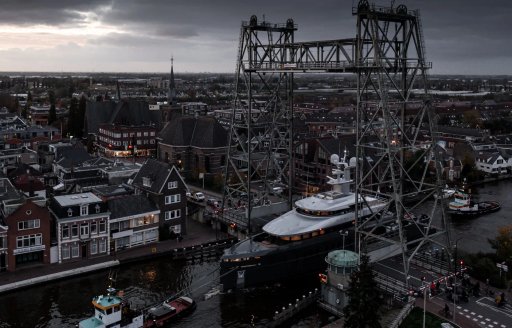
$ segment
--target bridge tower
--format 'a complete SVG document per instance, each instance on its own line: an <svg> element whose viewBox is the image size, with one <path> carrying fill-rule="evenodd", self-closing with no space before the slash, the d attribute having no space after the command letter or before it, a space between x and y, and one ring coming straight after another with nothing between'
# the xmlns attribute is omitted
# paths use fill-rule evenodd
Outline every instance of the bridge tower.
<svg viewBox="0 0 512 328"><path fill-rule="evenodd" d="M435 199L423 221L413 219L417 209L436 193L441 195L441 170L436 149L437 145L437 132L435 118L428 90L428 74L431 64L425 60L425 49L419 10L411 11L404 6L382 8L370 5L367 0L361 0L352 12L357 18L357 32L355 52L355 71L357 78L357 140L356 149L358 161L356 176L356 195L377 194L387 202L389 210L395 214L398 227L398 236L389 237L385 234L376 233L378 227L370 227L371 220L357 220L356 230L360 240L359 251L372 251L372 244L389 251L401 253L405 278L409 277L409 269L412 260L425 245L438 245L440 249L449 249L450 241L448 225L442 199ZM357 207L362 208L369 205L362 202Z"/></svg>
<svg viewBox="0 0 512 328"><path fill-rule="evenodd" d="M252 15L249 22L242 22L240 33L235 78L235 97L231 114L231 125L229 141L229 149L225 174L224 207L241 207L241 209L227 211L220 219L234 229L246 233L251 232L250 219L262 215L257 213L254 208L269 204L269 194L274 193L273 199L278 196L291 209L292 148L293 72L282 71L278 70L294 59L290 57L289 45L293 43L296 26L291 18L284 24L271 24L265 21L260 21ZM263 213L268 214L268 211L259 211Z"/></svg>

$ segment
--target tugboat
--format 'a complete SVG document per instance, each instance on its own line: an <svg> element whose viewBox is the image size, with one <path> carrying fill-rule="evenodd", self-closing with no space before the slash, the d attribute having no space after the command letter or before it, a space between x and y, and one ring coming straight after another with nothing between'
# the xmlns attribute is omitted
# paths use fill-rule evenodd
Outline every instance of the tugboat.
<svg viewBox="0 0 512 328"><path fill-rule="evenodd" d="M295 202L295 208L263 226L263 232L242 241L225 250L220 262L220 282L224 291L232 289L240 289L284 281L298 280L306 276L313 277L325 269L324 259L328 252L342 246L341 229L352 229L354 224L356 205L356 195L350 191L350 167L345 161L346 155L340 160L339 155L333 155L330 160L337 167L333 171L335 178L328 177L332 190L301 199ZM368 204L359 212L359 218L367 218L372 217L376 220L381 220L379 214L386 206L386 202L373 195L359 195L357 202ZM352 233L348 237L345 247L353 247ZM340 169L343 164L344 170Z"/></svg>
<svg viewBox="0 0 512 328"><path fill-rule="evenodd" d="M170 298L159 304L154 305L146 311L136 311L131 309L128 302L123 299L124 294L122 291L118 291L110 285L107 290L107 294L94 297L92 302L95 312L93 316L79 322L78 328L104 328L108 327L123 328L141 328L160 327L174 320L192 312L196 308L196 303L191 298L183 296L176 298ZM110 275L109 280L114 281L112 275Z"/></svg>
<svg viewBox="0 0 512 328"><path fill-rule="evenodd" d="M453 216L458 217L474 217L485 214L493 212L498 211L501 207L500 203L495 201L484 201L475 203L471 199L470 193L466 192L465 183L464 181L463 187L457 190L454 196L454 200L449 203L447 212Z"/></svg>
<svg viewBox="0 0 512 328"><path fill-rule="evenodd" d="M92 301L95 312L94 316L79 322L78 328L103 328L108 327L131 328L138 328L145 327L143 312L130 309L129 304L122 299L123 293L121 292L117 292L115 288L109 287L107 290L107 294L94 297Z"/></svg>

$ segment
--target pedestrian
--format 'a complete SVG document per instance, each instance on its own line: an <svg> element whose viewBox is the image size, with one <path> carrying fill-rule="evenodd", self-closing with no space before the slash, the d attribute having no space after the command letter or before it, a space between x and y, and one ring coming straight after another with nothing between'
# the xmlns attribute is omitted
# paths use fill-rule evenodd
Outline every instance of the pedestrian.
<svg viewBox="0 0 512 328"><path fill-rule="evenodd" d="M444 312L446 317L448 317L450 312L450 309L447 303L445 303Z"/></svg>

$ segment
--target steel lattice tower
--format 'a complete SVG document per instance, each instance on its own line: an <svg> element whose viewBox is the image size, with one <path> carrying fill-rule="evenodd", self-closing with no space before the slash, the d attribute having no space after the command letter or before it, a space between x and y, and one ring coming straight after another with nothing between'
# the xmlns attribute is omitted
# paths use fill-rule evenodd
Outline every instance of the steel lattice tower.
<svg viewBox="0 0 512 328"><path fill-rule="evenodd" d="M425 61L425 50L419 11L408 11L404 5L393 8L378 8L363 0L353 12L357 17L357 38L355 56L357 80L357 157L359 161L356 176L356 195L377 194L386 200L389 209L396 215L398 226L398 236L390 237L374 233L376 228L369 228L370 219L358 222L356 229L360 239L359 252L371 251L373 245L402 253L405 280L408 276L411 260L425 244L432 243L444 247L450 244L447 221L444 213L442 200L436 198L426 221L420 223L412 219L415 209L436 193L440 194L441 174L435 149L437 144L435 118L428 91L427 71L432 65ZM405 229L406 224L414 226L420 237L409 241ZM420 96L412 97L413 88L423 88ZM428 130L427 134L419 134L420 128ZM436 230L432 228L433 220L436 224ZM413 198L414 202L408 202L408 198ZM360 202L359 207L368 206Z"/></svg>
<svg viewBox="0 0 512 328"><path fill-rule="evenodd" d="M289 45L293 43L296 27L291 19L284 24L271 24L264 21L259 23L256 16L252 16L249 22L243 22L240 33L235 86L235 98L231 118L230 143L225 176L224 205L237 206L241 195L248 195L242 201L243 209L226 212L222 220L236 230L250 232L250 219L260 215L254 209L268 202L269 192L274 185L279 185L286 193L288 210L291 203L291 173L293 168L291 160L292 142L293 72L281 71L276 70L290 61Z"/></svg>

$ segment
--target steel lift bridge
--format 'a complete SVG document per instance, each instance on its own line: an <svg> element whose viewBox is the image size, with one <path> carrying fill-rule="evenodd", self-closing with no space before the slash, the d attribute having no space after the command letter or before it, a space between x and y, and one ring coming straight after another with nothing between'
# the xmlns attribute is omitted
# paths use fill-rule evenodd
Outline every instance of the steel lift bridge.
<svg viewBox="0 0 512 328"><path fill-rule="evenodd" d="M393 233L377 233L379 227L374 225L375 214L365 220L355 217L356 251L371 254L372 261L378 262L394 255L399 255L401 278L405 289L413 283L411 265L419 263L425 246L436 245L446 253L448 261L439 263L439 271L451 273L451 243L442 199L436 199L421 222L412 219L415 209L436 194L441 195L441 170L436 152L436 123L428 91L428 71L432 64L425 61L425 50L419 11L410 11L403 5L388 7L377 7L362 0L351 11L357 19L357 38L320 41L294 42L294 33L298 29L291 18L284 24L272 24L252 16L249 22L242 22L236 70L236 93L231 119L230 149L227 158L224 207L236 207L242 194L244 201L242 210L226 209L221 219L234 231L251 232L251 221L272 211L266 200L273 197L272 205L283 204L279 210L291 209L292 198L293 158L293 78L295 73L349 73L357 76L357 125L355 194L363 200L357 208L369 207L364 200L364 195L377 195L386 202L388 211L394 213L398 227ZM282 187L281 204L271 195L276 185ZM412 96L413 89L421 89L420 93ZM406 202L414 196L414 202Z"/></svg>

